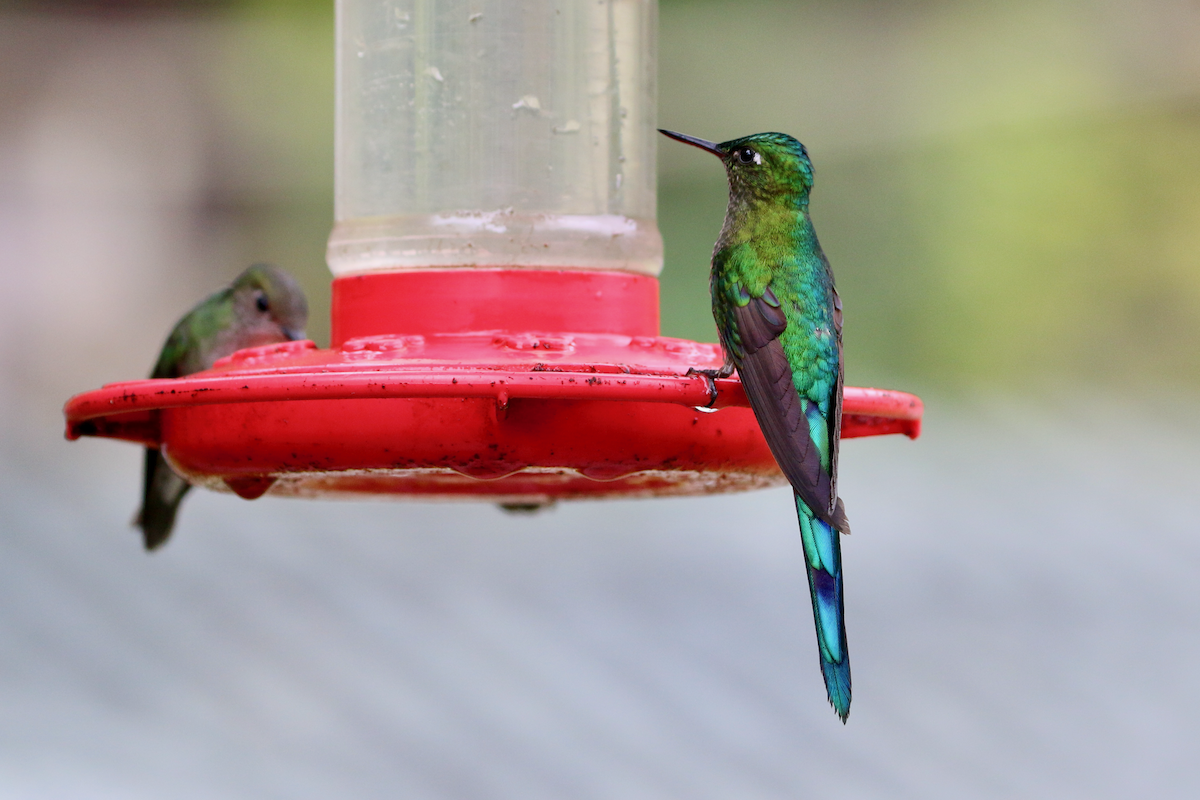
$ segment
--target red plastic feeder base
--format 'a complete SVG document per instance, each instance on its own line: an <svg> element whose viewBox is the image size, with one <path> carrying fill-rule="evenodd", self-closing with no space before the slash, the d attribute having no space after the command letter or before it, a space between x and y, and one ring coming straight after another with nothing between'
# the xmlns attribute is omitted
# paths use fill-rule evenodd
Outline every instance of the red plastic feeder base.
<svg viewBox="0 0 1200 800"><path fill-rule="evenodd" d="M719 346L658 336L658 280L622 272L461 269L377 273L334 280L332 347L323 351L307 340L240 351L205 372L179 379L124 382L76 396L66 404L67 437L105 436L161 447L177 471L196 483L254 498L264 493L301 496L383 495L541 503L557 499L701 494L758 488L784 483L736 378L720 381L712 411L706 380L687 371L721 365ZM844 400L843 438L892 433L919 435L922 401L903 392L847 387Z"/></svg>

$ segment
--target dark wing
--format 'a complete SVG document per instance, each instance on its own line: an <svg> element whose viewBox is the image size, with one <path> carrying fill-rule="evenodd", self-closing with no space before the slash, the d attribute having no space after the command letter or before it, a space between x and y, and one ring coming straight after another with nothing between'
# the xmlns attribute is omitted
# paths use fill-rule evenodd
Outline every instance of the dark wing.
<svg viewBox="0 0 1200 800"><path fill-rule="evenodd" d="M833 310L832 318L837 342L838 364L838 373L834 390L830 423L830 468L831 496L837 497L838 456L840 448L844 378L844 363L842 333L843 315L840 297L835 287L831 287ZM834 512L844 518L845 514L839 498ZM849 533L848 527L843 532Z"/></svg>
<svg viewBox="0 0 1200 800"><path fill-rule="evenodd" d="M844 513L835 493L834 482L822 467L820 449L811 437L802 400L793 382L792 370L778 337L786 329L787 321L782 309L774 307L761 297L733 309L733 316L737 331L734 355L740 377L764 436L781 469L799 496L819 518L841 531L848 532ZM840 431L841 387L839 371L838 391L833 406L831 438L831 466L836 464L837 435Z"/></svg>

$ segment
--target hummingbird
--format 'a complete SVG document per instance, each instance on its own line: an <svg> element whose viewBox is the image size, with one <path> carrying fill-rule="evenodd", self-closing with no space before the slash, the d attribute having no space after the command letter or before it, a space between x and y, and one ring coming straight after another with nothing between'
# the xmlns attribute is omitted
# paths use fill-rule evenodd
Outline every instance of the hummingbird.
<svg viewBox="0 0 1200 800"><path fill-rule="evenodd" d="M845 629L840 534L850 532L844 508L836 489L843 389L842 308L828 260L823 253L808 212L814 171L805 146L789 135L770 131L718 143L662 129L662 134L720 157L728 175L729 199L726 216L712 255L710 282L713 312L725 359L721 369L700 371L709 381L710 397L716 398L715 379L738 373L766 442L793 489L813 609L820 663L829 701L844 724L851 704L851 679Z"/></svg>
<svg viewBox="0 0 1200 800"><path fill-rule="evenodd" d="M246 269L227 287L206 298L180 319L167 338L150 378L177 378L211 368L214 362L240 349L305 338L304 330L308 313L307 300L301 288L290 274L272 265L259 263ZM157 448L145 448L143 502L134 524L142 529L146 550L156 550L169 538L179 506L191 485L174 471Z"/></svg>

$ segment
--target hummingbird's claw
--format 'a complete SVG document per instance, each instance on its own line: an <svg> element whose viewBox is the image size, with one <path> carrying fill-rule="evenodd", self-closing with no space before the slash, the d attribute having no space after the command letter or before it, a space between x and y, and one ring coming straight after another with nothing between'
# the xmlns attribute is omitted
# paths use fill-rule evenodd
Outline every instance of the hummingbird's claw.
<svg viewBox="0 0 1200 800"><path fill-rule="evenodd" d="M688 369L686 376L696 375L700 375L704 377L706 381L709 397L709 401L705 404L704 408L712 408L717 399L718 392L715 383L716 377L725 377L720 374L721 370L699 369L693 368Z"/></svg>

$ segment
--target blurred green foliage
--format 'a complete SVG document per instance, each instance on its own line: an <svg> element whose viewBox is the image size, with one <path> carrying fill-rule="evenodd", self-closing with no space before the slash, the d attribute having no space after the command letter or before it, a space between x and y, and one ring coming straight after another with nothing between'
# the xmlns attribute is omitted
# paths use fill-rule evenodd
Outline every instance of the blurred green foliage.
<svg viewBox="0 0 1200 800"><path fill-rule="evenodd" d="M997 5L957 1L910 3L664 0L661 7L660 125L718 141L767 129L789 132L807 143L818 173L811 210L846 307L847 378L851 383L1038 394L1044 385L1099 384L1128 393L1152 392L1157 384L1194 389L1200 378L1200 78L1194 68L1200 9L1164 2L1141 3L1026 0ZM660 148L660 222L666 243L663 324L667 334L710 339L715 336L707 305L707 263L726 203L722 171L715 159L666 141Z"/></svg>

